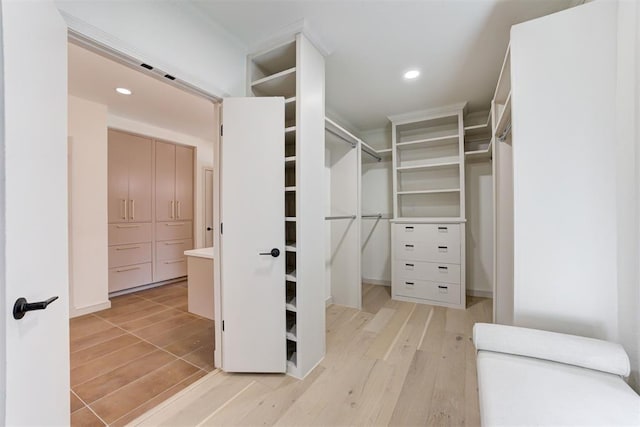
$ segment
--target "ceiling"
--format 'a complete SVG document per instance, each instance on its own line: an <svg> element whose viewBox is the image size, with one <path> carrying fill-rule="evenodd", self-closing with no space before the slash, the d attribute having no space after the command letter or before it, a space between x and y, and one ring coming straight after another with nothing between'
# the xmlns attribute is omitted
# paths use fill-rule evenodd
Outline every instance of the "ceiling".
<svg viewBox="0 0 640 427"><path fill-rule="evenodd" d="M213 122L214 108L211 101L188 93L148 75L125 66L73 44L69 44L68 49L68 90L71 95L106 105L110 114L123 117L206 140L213 140L216 129ZM126 87L134 92L128 97L115 92L116 87Z"/></svg>
<svg viewBox="0 0 640 427"><path fill-rule="evenodd" d="M575 0L445 0L399 1L345 0L341 1L211 0L190 0L193 5L225 28L248 46L257 46L303 18L311 31L331 52L326 59L326 109L339 120L360 131L378 129L388 124L387 116L466 101L470 110L488 110L507 45L511 25L559 11L579 2ZM418 79L409 82L403 80L402 73L410 68L419 68L422 73Z"/></svg>

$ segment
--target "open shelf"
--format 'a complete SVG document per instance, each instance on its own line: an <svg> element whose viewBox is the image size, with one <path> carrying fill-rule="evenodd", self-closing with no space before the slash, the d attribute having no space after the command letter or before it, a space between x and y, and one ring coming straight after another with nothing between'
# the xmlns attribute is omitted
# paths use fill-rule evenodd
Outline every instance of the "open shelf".
<svg viewBox="0 0 640 427"><path fill-rule="evenodd" d="M295 341L287 340L287 370L289 373L293 373L297 372L297 344Z"/></svg>
<svg viewBox="0 0 640 427"><path fill-rule="evenodd" d="M295 132L296 130L296 126L294 125L295 126L290 126L285 128L285 134L288 133Z"/></svg>
<svg viewBox="0 0 640 427"><path fill-rule="evenodd" d="M426 192L416 191L398 193L398 212L397 216L400 218L440 218L445 217L458 218L461 216L460 205L460 189L444 189L444 191L424 191Z"/></svg>
<svg viewBox="0 0 640 427"><path fill-rule="evenodd" d="M460 188L447 188L445 189L422 190L408 191L398 191L397 194L400 195L409 195L426 194L449 193L461 192Z"/></svg>
<svg viewBox="0 0 640 427"><path fill-rule="evenodd" d="M289 98L285 99L285 126L294 126L296 122L296 96Z"/></svg>
<svg viewBox="0 0 640 427"><path fill-rule="evenodd" d="M464 128L465 132L470 131L478 130L489 129L491 125L491 109L486 111L481 111L467 114L464 118Z"/></svg>
<svg viewBox="0 0 640 427"><path fill-rule="evenodd" d="M251 80L257 80L275 74L290 68L295 67L296 63L296 45L295 41L290 41L263 52L254 55L251 59Z"/></svg>
<svg viewBox="0 0 640 427"><path fill-rule="evenodd" d="M296 222L297 220L297 218L295 217L285 217L285 221L288 222Z"/></svg>
<svg viewBox="0 0 640 427"><path fill-rule="evenodd" d="M285 247L285 251L291 252L295 252L297 251L297 247L295 241L294 243L286 244Z"/></svg>
<svg viewBox="0 0 640 427"><path fill-rule="evenodd" d="M292 341L297 342L297 330L296 315L295 313L287 312L286 315L286 339Z"/></svg>
<svg viewBox="0 0 640 427"><path fill-rule="evenodd" d="M448 135L409 141L396 143L397 148L415 148L432 145L443 144L457 143L459 140L459 136L457 133Z"/></svg>
<svg viewBox="0 0 640 427"><path fill-rule="evenodd" d="M296 156L287 156L289 157L285 157L285 164L291 164L291 165L295 164L296 160Z"/></svg>
<svg viewBox="0 0 640 427"><path fill-rule="evenodd" d="M296 186L287 186L289 187L285 187L285 192L295 192L296 190Z"/></svg>
<svg viewBox="0 0 640 427"><path fill-rule="evenodd" d="M296 271L297 270L293 270L289 272L285 275L286 280L289 281L293 282L297 282Z"/></svg>
<svg viewBox="0 0 640 427"><path fill-rule="evenodd" d="M492 155L493 143L493 138L492 138L486 148L478 149L465 152L465 159L469 160L490 159Z"/></svg>
<svg viewBox="0 0 640 427"><path fill-rule="evenodd" d="M253 93L257 96L282 96L286 98L294 97L296 93L296 68L294 67L289 69L267 77L254 81L251 86Z"/></svg>
<svg viewBox="0 0 640 427"><path fill-rule="evenodd" d="M457 160L455 161L440 162L426 163L421 165L397 167L396 170L399 172L415 172L434 169L452 167L457 167L460 165L460 161Z"/></svg>

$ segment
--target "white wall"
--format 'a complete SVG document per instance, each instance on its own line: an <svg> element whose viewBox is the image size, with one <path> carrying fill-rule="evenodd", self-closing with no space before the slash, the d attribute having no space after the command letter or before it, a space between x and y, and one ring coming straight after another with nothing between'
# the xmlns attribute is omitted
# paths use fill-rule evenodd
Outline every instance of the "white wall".
<svg viewBox="0 0 640 427"><path fill-rule="evenodd" d="M194 183L195 193L194 203L195 247L200 249L204 244L204 231L205 227L204 218L204 168L213 168L213 141L208 141L181 133L121 117L116 116L109 114L107 120L108 127L126 131L181 144L196 147L196 156L197 154L195 169L196 174ZM212 121L212 126L217 128L217 124ZM212 117L214 117L212 103Z"/></svg>
<svg viewBox="0 0 640 427"><path fill-rule="evenodd" d="M227 95L243 96L245 92L245 69L246 47L217 24L205 17L186 2L152 1L112 1L106 0L84 1L71 1L57 0L56 4L70 26L103 43L108 43L120 51L156 67L178 78L220 97Z"/></svg>
<svg viewBox="0 0 640 427"><path fill-rule="evenodd" d="M111 307L108 298L108 280L107 175L107 110L106 106L75 97L68 96L68 128L69 142L68 149L69 199L69 268L70 316L74 317L90 312Z"/></svg>
<svg viewBox="0 0 640 427"><path fill-rule="evenodd" d="M519 325L614 340L618 340L618 239L616 124L616 2L594 2L512 27L511 44L514 195L514 322Z"/></svg>
<svg viewBox="0 0 640 427"><path fill-rule="evenodd" d="M109 307L108 294L108 276L107 191L107 127L113 128L196 147L194 215L195 233L194 243L196 248L202 247L204 243L204 168L213 168L213 142L121 117L109 114L106 106L69 96L69 133L71 137L70 150L70 178L69 187L70 209L70 290L72 306L70 308L71 317L103 309ZM216 116L212 103L212 118ZM217 123L212 121L212 127L217 127Z"/></svg>

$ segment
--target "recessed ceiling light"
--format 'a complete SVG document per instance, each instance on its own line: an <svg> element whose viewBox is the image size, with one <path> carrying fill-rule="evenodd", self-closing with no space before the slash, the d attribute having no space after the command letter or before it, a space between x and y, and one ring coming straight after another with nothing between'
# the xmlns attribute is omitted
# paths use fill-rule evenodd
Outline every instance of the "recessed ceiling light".
<svg viewBox="0 0 640 427"><path fill-rule="evenodd" d="M420 75L420 71L415 69L411 70L410 70L404 73L404 78L408 80L411 80L416 78Z"/></svg>
<svg viewBox="0 0 640 427"><path fill-rule="evenodd" d="M117 92L124 95L131 95L132 93L132 91L126 88L120 87L119 87L115 89L116 91Z"/></svg>

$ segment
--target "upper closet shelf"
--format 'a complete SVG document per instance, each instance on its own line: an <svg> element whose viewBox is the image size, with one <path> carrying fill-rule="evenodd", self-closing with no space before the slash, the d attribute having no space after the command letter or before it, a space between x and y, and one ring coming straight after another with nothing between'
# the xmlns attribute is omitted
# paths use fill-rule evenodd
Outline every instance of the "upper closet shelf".
<svg viewBox="0 0 640 427"><path fill-rule="evenodd" d="M489 143L486 149L482 149L471 151L465 152L465 156L467 160L485 159L489 159L492 157L493 141L493 137Z"/></svg>
<svg viewBox="0 0 640 427"><path fill-rule="evenodd" d="M252 68L251 79L255 81L264 77L269 76L291 68L296 66L296 45L295 41L291 41L275 47L263 52L253 55L250 62Z"/></svg>
<svg viewBox="0 0 640 427"><path fill-rule="evenodd" d="M399 172L417 172L426 170L430 170L440 168L445 168L450 167L459 166L460 161L448 161L446 162L442 162L438 163L436 162L427 164L407 166L402 166L395 168Z"/></svg>
<svg viewBox="0 0 640 427"><path fill-rule="evenodd" d="M457 143L459 140L459 136L457 133L450 135L444 136L440 136L432 138L422 139L413 141L401 142L396 143L397 148L419 148L427 146L433 146L442 144Z"/></svg>
<svg viewBox="0 0 640 427"><path fill-rule="evenodd" d="M400 195L408 195L427 194L446 193L450 193L461 192L460 188L447 188L445 189L433 189L429 190L407 191L398 191L397 194Z"/></svg>
<svg viewBox="0 0 640 427"><path fill-rule="evenodd" d="M490 128L491 124L491 110L487 111L482 111L468 114L464 119L464 127L465 133L469 131L481 131Z"/></svg>
<svg viewBox="0 0 640 427"><path fill-rule="evenodd" d="M296 67L291 68L270 76L262 78L253 82L251 86L255 95L260 96L283 96L286 98L291 98L295 96L296 92Z"/></svg>

